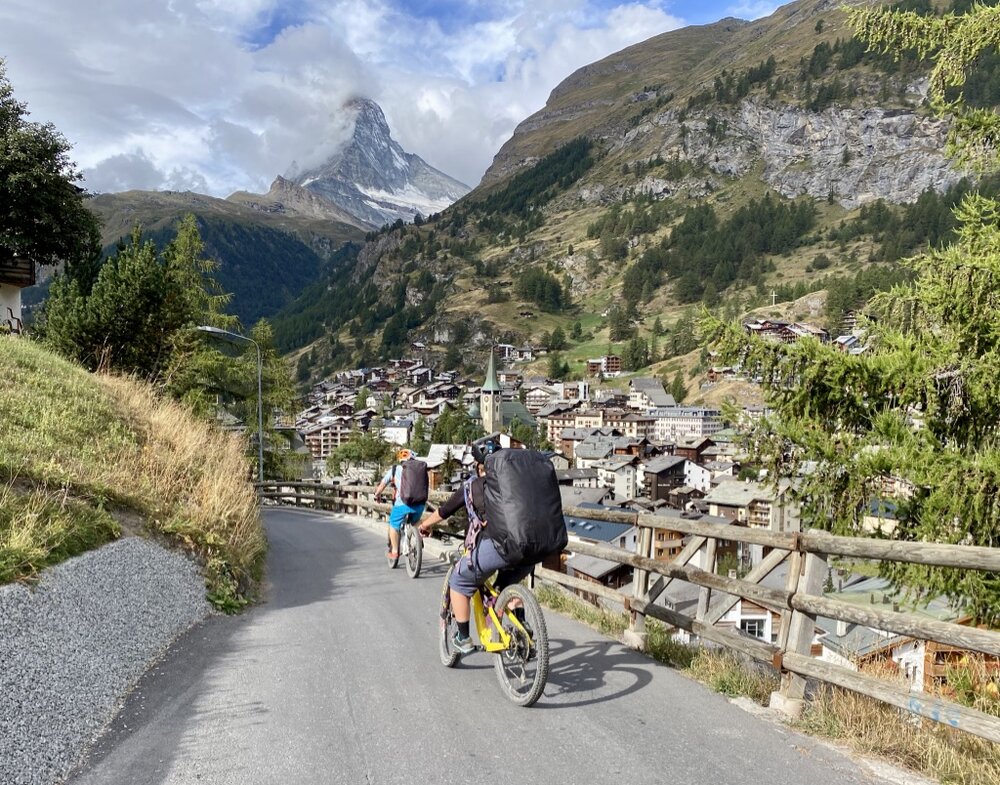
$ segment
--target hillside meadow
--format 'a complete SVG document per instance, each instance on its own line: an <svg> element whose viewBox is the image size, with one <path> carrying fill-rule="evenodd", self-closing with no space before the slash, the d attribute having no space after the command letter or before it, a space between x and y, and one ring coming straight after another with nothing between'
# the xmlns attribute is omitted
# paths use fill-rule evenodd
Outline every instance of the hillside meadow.
<svg viewBox="0 0 1000 785"><path fill-rule="evenodd" d="M0 582L33 579L41 569L126 534L160 537L196 555L205 567L209 599L227 611L239 607L252 596L261 572L266 543L242 441L198 418L173 401L159 397L150 385L133 379L90 373L28 340L0 336Z"/></svg>

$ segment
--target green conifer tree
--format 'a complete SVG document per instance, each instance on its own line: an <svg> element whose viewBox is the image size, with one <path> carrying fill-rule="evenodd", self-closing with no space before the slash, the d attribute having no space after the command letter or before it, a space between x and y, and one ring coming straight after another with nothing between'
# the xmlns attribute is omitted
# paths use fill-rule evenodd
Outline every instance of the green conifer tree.
<svg viewBox="0 0 1000 785"><path fill-rule="evenodd" d="M728 362L737 359L763 381L768 402L777 414L750 439L751 462L762 462L772 477L798 475L804 525L845 534L866 534L860 525L865 511L889 481L905 490L894 498L898 520L890 536L902 540L994 546L1000 537L1000 350L1000 202L970 193L955 210L959 225L955 242L908 261L914 278L875 298L866 309L878 318L866 327L866 353L851 355L809 339L782 346L747 336L740 326L706 320ZM947 150L959 161L985 171L1000 166L1000 120L995 112L944 101L948 88L961 87L968 68L979 55L1000 45L1000 8L975 5L965 16L921 16L884 7L858 7L848 11L859 37L889 52L911 48L933 62L931 94L933 107L954 117ZM980 621L1000 623L1000 583L997 576L969 570L931 568L883 562L882 573L924 600L945 594ZM799 471L805 463L816 470Z"/></svg>

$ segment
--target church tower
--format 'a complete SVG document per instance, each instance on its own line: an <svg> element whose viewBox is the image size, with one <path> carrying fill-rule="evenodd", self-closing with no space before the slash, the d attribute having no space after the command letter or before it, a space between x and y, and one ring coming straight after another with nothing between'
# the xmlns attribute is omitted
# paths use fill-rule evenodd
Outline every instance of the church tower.
<svg viewBox="0 0 1000 785"><path fill-rule="evenodd" d="M500 431L503 425L501 409L502 401L502 389L499 383L496 372L494 354L491 348L486 374L486 378L481 388L480 411L484 430L488 434Z"/></svg>

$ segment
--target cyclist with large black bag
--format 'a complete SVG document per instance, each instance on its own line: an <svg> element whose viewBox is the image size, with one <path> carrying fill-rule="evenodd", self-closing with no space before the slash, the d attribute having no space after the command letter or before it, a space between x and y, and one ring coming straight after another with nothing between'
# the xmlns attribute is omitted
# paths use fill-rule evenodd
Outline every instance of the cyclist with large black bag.
<svg viewBox="0 0 1000 785"><path fill-rule="evenodd" d="M473 443L471 450L478 470L458 491L420 526L421 534L428 534L434 525L465 505L470 521L466 537L466 552L453 571L449 584L452 608L457 626L453 647L457 652L470 653L474 648L469 629L471 612L470 599L495 571L499 574L493 586L499 591L529 575L535 565L551 554L562 550L568 541L558 484L553 465L541 452L529 450L501 450L498 438L491 436Z"/></svg>

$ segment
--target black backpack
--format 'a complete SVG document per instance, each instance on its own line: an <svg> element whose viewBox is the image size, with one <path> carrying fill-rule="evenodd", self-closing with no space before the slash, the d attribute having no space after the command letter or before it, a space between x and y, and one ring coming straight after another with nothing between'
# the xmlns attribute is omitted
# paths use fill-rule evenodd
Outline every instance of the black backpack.
<svg viewBox="0 0 1000 785"><path fill-rule="evenodd" d="M414 458L410 458L400 464L400 472L399 487L397 491L398 498L405 504L412 507L421 505L427 502L429 494L429 483L427 463Z"/></svg>
<svg viewBox="0 0 1000 785"><path fill-rule="evenodd" d="M536 564L551 554L563 550L569 541L562 509L561 495L553 464L540 452L532 450L506 449L489 455L486 459L485 493L486 521L485 533L495 544L500 555L511 565Z"/></svg>

